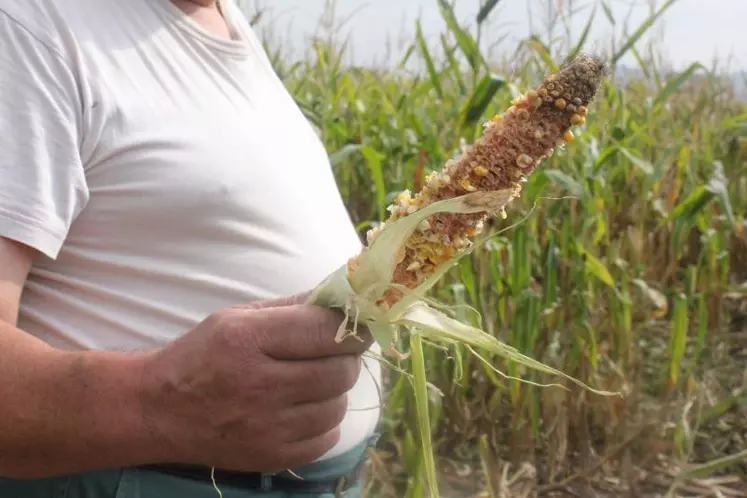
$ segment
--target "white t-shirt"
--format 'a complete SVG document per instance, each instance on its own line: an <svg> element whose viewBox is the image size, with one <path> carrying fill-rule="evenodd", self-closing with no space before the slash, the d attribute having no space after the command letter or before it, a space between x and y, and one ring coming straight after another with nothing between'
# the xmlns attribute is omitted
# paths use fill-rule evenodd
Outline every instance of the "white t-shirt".
<svg viewBox="0 0 747 498"><path fill-rule="evenodd" d="M244 16L232 2L221 3L234 35L233 41L212 36L167 0L0 0L0 235L20 241L40 250L22 296L18 327L56 347L68 350L140 350L158 347L179 337L216 310L229 306L309 290L360 249L360 243L340 195L323 145L280 81ZM341 453L373 433L379 416L377 390L371 372L379 380L380 366L371 359L349 397L351 410L342 425L342 440L325 458Z"/></svg>

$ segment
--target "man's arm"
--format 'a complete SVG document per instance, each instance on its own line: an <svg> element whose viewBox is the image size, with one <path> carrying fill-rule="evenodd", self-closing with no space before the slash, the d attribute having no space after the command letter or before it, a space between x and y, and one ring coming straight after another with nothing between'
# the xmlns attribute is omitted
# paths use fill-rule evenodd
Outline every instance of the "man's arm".
<svg viewBox="0 0 747 498"><path fill-rule="evenodd" d="M219 310L163 349L135 355L110 352L64 352L53 348L16 327L19 298L31 264L33 251L0 235L0 467L0 476L31 478L83 472L97 469L167 462L217 466L241 470L272 472L307 464L333 447L340 438L340 425L348 409L347 393L356 383L362 370L360 357L374 341L368 333L364 341L350 340L339 344L333 340L343 316L336 312L304 304L304 295Z"/></svg>
<svg viewBox="0 0 747 498"><path fill-rule="evenodd" d="M25 478L80 471L86 469L121 466L168 459L170 455L157 454L164 448L154 443L143 424L138 396L145 355L103 352L73 353L56 350L16 327L20 296L35 252L28 247L0 236L0 475Z"/></svg>

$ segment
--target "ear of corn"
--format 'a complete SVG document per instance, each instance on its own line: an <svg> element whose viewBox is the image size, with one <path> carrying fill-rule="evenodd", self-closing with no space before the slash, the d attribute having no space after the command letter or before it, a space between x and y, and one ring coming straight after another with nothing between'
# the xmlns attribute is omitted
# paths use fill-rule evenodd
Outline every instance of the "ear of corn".
<svg viewBox="0 0 747 498"><path fill-rule="evenodd" d="M605 66L596 57L580 56L556 73L546 78L539 87L514 100L509 109L486 124L483 135L472 145L464 148L460 156L448 161L443 170L430 174L422 190L413 196L405 190L389 208L391 215L382 225L368 232L368 245L318 286L310 298L311 303L345 310L348 319L353 319L354 324L365 323L385 350L396 355L397 330L404 326L403 317L416 305L421 317L424 307L441 316L434 322L446 327L458 328L449 318L426 305L422 297L455 262L472 248L488 217L501 213L505 216L504 207L521 193L521 184L555 148L572 140L572 127L583 124L605 73ZM491 345L495 353L505 355L505 346L483 332L480 341L474 342L474 331L463 338L470 344L485 347ZM341 325L337 340L344 338L348 320Z"/></svg>
<svg viewBox="0 0 747 498"><path fill-rule="evenodd" d="M483 136L471 146L466 148L459 158L448 161L444 170L430 174L422 190L414 196L407 191L400 194L396 203L389 207L391 215L385 224L368 232L369 247L396 221L413 215L439 201L461 197L475 192L490 193L505 192L509 198L494 205L494 209L468 213L443 211L420 221L417 228L392 256L396 256L397 264L389 281L413 290L470 247L481 232L487 217L502 209L514 197L519 195L522 181L546 158L550 157L557 146L570 142L573 138L572 127L584 124L588 111L588 106L594 98L604 73L604 65L595 58L581 56L556 74L547 78L539 88L516 99L506 113L495 117L487 124ZM364 276L359 283L357 277L366 255L366 250L349 261L348 270L354 288L359 291L369 283ZM379 303L391 307L403 297L403 291L394 288L386 290Z"/></svg>
<svg viewBox="0 0 747 498"><path fill-rule="evenodd" d="M405 190L389 209L391 215L382 225L368 232L368 244L361 253L353 257L317 287L310 297L309 303L345 310L346 318L339 329L337 339L342 340L348 333L348 322L352 321L352 335L360 323L365 324L385 351L400 358L404 356L396 348L399 330L405 329L411 333L417 410L422 439L429 438L426 383L422 354L423 338L448 344L466 344L535 370L563 377L598 394L610 395L615 393L594 390L574 378L524 355L480 329L463 324L427 304L424 295L455 262L473 248L488 217L501 213L505 216L504 207L521 193L521 184L555 148L573 140L572 127L584 124L591 103L604 76L604 65L596 59L582 56L546 79L540 87L516 99L508 110L487 123L483 134L473 145L464 148L460 156L447 162L444 169L429 175L423 189L414 195ZM431 495L437 498L433 457L426 451L425 462Z"/></svg>

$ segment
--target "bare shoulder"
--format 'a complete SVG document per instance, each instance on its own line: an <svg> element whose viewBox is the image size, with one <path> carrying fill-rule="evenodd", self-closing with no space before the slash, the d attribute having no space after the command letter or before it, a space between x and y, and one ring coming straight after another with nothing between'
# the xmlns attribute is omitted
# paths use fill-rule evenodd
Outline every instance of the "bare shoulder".
<svg viewBox="0 0 747 498"><path fill-rule="evenodd" d="M36 251L28 246L10 239L0 236L0 320L14 324L17 319L20 297L31 267Z"/></svg>

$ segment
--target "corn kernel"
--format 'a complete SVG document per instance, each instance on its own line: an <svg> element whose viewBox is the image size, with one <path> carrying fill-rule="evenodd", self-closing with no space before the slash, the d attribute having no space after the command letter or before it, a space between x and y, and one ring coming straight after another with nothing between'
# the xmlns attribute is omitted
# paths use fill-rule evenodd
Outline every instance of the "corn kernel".
<svg viewBox="0 0 747 498"><path fill-rule="evenodd" d="M563 136L563 141L567 143L569 143L573 141L574 139L574 135L572 131L569 130L565 132Z"/></svg>
<svg viewBox="0 0 747 498"><path fill-rule="evenodd" d="M517 158L516 162L521 168L525 168L531 167L534 161L533 160L529 155L525 154L520 154Z"/></svg>
<svg viewBox="0 0 747 498"><path fill-rule="evenodd" d="M463 188L469 192L473 192L477 190L476 189L473 185L471 185L468 178L463 178L465 179L461 180L460 184Z"/></svg>
<svg viewBox="0 0 747 498"><path fill-rule="evenodd" d="M561 98L555 100L555 107L562 110L565 109L567 104L565 100Z"/></svg>

